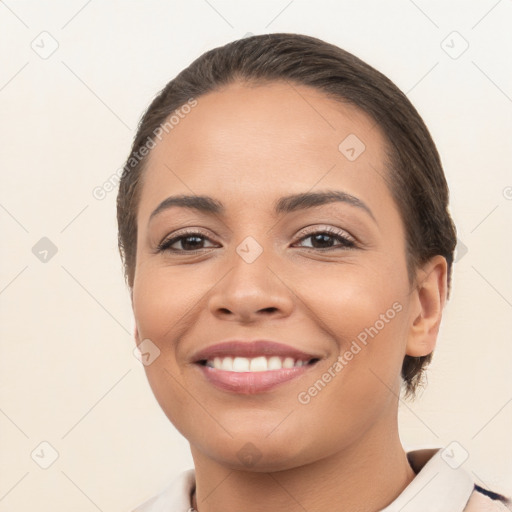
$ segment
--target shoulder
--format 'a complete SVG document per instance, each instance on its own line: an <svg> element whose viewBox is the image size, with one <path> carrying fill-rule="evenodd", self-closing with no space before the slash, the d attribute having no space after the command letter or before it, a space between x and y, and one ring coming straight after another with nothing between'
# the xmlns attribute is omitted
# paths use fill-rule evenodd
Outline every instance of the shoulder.
<svg viewBox="0 0 512 512"><path fill-rule="evenodd" d="M408 460L416 476L398 498L382 512L412 512L439 511L441 503L445 510L452 512L501 512L512 511L512 502L507 498L496 492L485 488L476 483L470 473L462 467L465 459L459 456L453 449L437 448L411 451L407 453Z"/></svg>
<svg viewBox="0 0 512 512"><path fill-rule="evenodd" d="M475 488L470 497L464 510L464 512L501 512L512 511L512 502L505 497L499 494L483 488L475 484Z"/></svg>
<svg viewBox="0 0 512 512"><path fill-rule="evenodd" d="M504 512L512 509L512 501L506 498L506 497L475 484L474 489L463 512Z"/></svg>
<svg viewBox="0 0 512 512"><path fill-rule="evenodd" d="M131 512L188 512L191 507L191 494L195 485L195 472L192 468L183 472L155 496L145 501Z"/></svg>

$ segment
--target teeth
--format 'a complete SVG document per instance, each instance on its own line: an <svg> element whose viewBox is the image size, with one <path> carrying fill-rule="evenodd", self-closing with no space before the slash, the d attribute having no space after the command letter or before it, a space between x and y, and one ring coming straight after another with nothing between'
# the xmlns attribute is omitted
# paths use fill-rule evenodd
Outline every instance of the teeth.
<svg viewBox="0 0 512 512"><path fill-rule="evenodd" d="M282 369L282 364L281 359L277 356L273 356L268 359L268 370Z"/></svg>
<svg viewBox="0 0 512 512"><path fill-rule="evenodd" d="M289 357L288 357L284 359L283 366L285 368L291 368L294 366L294 362L293 358Z"/></svg>
<svg viewBox="0 0 512 512"><path fill-rule="evenodd" d="M227 370L233 370L233 359L230 357L226 357L221 360L220 369ZM214 365L216 360L220 360L222 358L215 358L214 361ZM216 368L219 368L219 366L213 366Z"/></svg>
<svg viewBox="0 0 512 512"><path fill-rule="evenodd" d="M254 358L250 360L250 371L252 372L263 371L267 371L268 365L267 360L264 356L260 357Z"/></svg>
<svg viewBox="0 0 512 512"><path fill-rule="evenodd" d="M233 361L233 368L232 366L233 371L238 372L245 372L249 371L250 365L250 361L248 358L240 357L235 357Z"/></svg>
<svg viewBox="0 0 512 512"><path fill-rule="evenodd" d="M261 356L253 358L237 357L231 357L216 357L212 360L206 361L206 366L221 370L237 372L258 372L270 370L278 370L284 368L302 367L308 364L308 361L299 360L295 360L291 357L282 358L278 356L273 356L269 357Z"/></svg>

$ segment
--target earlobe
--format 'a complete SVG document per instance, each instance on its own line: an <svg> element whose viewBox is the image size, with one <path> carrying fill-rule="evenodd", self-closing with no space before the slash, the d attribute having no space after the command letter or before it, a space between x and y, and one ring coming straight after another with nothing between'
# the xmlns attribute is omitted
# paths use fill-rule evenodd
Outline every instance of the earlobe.
<svg viewBox="0 0 512 512"><path fill-rule="evenodd" d="M412 309L411 321L406 350L407 355L417 357L429 355L434 350L436 343L447 295L447 266L446 259L439 255L434 257L417 272L417 286L413 292L415 296L414 305Z"/></svg>

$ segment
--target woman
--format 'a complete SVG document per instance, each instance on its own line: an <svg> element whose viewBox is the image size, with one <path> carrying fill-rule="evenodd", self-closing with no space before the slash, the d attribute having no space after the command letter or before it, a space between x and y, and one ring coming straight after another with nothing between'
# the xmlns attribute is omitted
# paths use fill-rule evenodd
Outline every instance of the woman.
<svg viewBox="0 0 512 512"><path fill-rule="evenodd" d="M456 234L448 209L448 190L437 150L417 111L390 80L354 56L321 40L296 34L272 34L245 38L205 53L166 85L143 116L121 180L118 198L119 243L136 322L135 335L153 393L169 419L190 443L195 468L136 510L186 512L281 510L449 511L502 510L506 499L476 485L460 465L458 449L405 452L398 436L397 414L400 389L413 396L434 349L444 306L449 293Z"/></svg>

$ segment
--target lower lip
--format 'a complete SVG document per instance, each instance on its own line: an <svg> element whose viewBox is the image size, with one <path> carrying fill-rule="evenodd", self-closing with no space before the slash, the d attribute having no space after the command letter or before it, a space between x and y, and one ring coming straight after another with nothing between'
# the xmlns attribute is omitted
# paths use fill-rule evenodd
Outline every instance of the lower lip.
<svg viewBox="0 0 512 512"><path fill-rule="evenodd" d="M306 365L306 366L259 372L236 372L217 369L198 364L199 368L208 381L220 389L242 394L256 394L268 391L285 382L289 381L302 375L315 365L314 364Z"/></svg>

